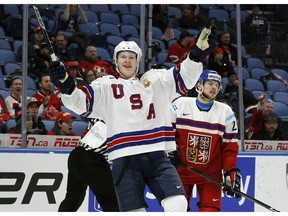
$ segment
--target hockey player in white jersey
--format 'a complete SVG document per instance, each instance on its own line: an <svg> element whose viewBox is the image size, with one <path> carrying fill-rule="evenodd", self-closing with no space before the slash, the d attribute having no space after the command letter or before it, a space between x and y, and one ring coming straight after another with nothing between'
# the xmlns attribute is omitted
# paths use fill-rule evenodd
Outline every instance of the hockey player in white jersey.
<svg viewBox="0 0 288 216"><path fill-rule="evenodd" d="M191 49L189 56L180 64L170 69L151 69L141 76L137 76L142 51L134 41L122 41L115 47L113 59L120 77L105 76L96 80L88 86L75 88L75 82L64 65L59 62L52 62L49 67L52 82L62 93L61 99L64 105L78 114L91 118L99 117L107 123L107 140L108 158L113 161L112 174L119 205L120 211L144 211L147 206L144 197L145 184L147 185L165 211L171 211L178 212L187 210L187 203L181 180L175 168L171 164L165 152L176 150L174 131L171 122L169 110L172 101L177 97L185 94L194 87L203 69L202 63L214 49L216 45L216 27L210 29L204 28L199 34L195 45Z"/></svg>
<svg viewBox="0 0 288 216"><path fill-rule="evenodd" d="M204 70L200 77L199 81L196 86L196 90L198 94L197 98L187 97L180 97L172 103L172 109L174 114L176 131L176 142L178 146L179 159L178 163L177 170L184 186L188 203L190 203L193 188L195 184L199 195L199 203L197 204L200 212L211 212L220 211L221 207L221 187L208 179L206 179L186 168L192 167L222 182L222 171L224 171L224 177L225 183L229 185L235 190L240 190L241 177L240 170L236 168L236 163L238 151L238 131L236 119L231 108L226 104L214 100L220 91L221 81L221 77L216 71L208 70ZM239 195L230 191L225 191L227 194L238 198Z"/></svg>

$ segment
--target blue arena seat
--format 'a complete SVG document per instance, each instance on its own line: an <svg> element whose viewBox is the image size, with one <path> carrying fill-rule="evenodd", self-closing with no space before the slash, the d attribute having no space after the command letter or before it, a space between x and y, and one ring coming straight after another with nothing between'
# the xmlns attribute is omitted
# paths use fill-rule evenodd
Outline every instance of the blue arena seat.
<svg viewBox="0 0 288 216"><path fill-rule="evenodd" d="M182 12L180 8L172 6L169 6L168 11L168 17L174 17L172 18L180 19L182 15Z"/></svg>
<svg viewBox="0 0 288 216"><path fill-rule="evenodd" d="M251 92L255 90L261 91L265 91L264 86L264 84L260 81L256 79L249 78L244 81L245 85Z"/></svg>
<svg viewBox="0 0 288 216"><path fill-rule="evenodd" d="M139 24L139 20L137 16L132 14L124 14L121 16L122 24L128 24L132 25L136 27L139 27L140 23Z"/></svg>
<svg viewBox="0 0 288 216"><path fill-rule="evenodd" d="M273 94L273 98L275 102L281 102L287 105L288 107L288 92L276 92Z"/></svg>
<svg viewBox="0 0 288 216"><path fill-rule="evenodd" d="M267 74L266 70L262 68L252 68L250 72L251 79L252 78L257 79L259 79L265 75L266 74Z"/></svg>
<svg viewBox="0 0 288 216"><path fill-rule="evenodd" d="M105 23L101 23L99 27L101 33L108 35L117 35L119 36L120 34L120 30L119 28L116 24L110 23L103 22Z"/></svg>
<svg viewBox="0 0 288 216"><path fill-rule="evenodd" d="M253 93L251 94L253 94L255 98L258 98L262 93L265 97L265 99L271 99L271 96L265 91L259 91L255 90L251 92Z"/></svg>
<svg viewBox="0 0 288 216"><path fill-rule="evenodd" d="M10 95L10 92L9 91L4 89L0 89L0 96L1 94L3 99L4 99Z"/></svg>
<svg viewBox="0 0 288 216"><path fill-rule="evenodd" d="M130 36L139 36L139 34L137 28L135 26L128 24L123 24L120 28L121 35L125 36L129 35Z"/></svg>
<svg viewBox="0 0 288 216"><path fill-rule="evenodd" d="M98 18L97 14L93 11L89 10L86 10L84 11L87 18L88 22L97 23L99 21Z"/></svg>
<svg viewBox="0 0 288 216"><path fill-rule="evenodd" d="M11 46L9 42L5 39L0 39L0 48L3 49L11 50Z"/></svg>
<svg viewBox="0 0 288 216"><path fill-rule="evenodd" d="M89 22L85 23L79 24L79 31L86 32L84 31L91 33L89 34L94 34L99 33L99 29L97 24L92 22Z"/></svg>
<svg viewBox="0 0 288 216"><path fill-rule="evenodd" d="M4 66L4 70L6 75L9 75L15 71L15 69L19 69L21 72L21 67L18 63L14 62L7 62Z"/></svg>
<svg viewBox="0 0 288 216"><path fill-rule="evenodd" d="M73 122L73 126L72 130L79 136L81 136L81 135L83 132L87 127L88 123L83 121L75 121Z"/></svg>
<svg viewBox="0 0 288 216"><path fill-rule="evenodd" d="M16 54L12 50L0 49L0 62L1 64L5 64L7 62L17 62L16 58Z"/></svg>
<svg viewBox="0 0 288 216"><path fill-rule="evenodd" d="M128 14L130 11L128 4L111 4L111 11L113 11L115 13L124 14Z"/></svg>
<svg viewBox="0 0 288 216"><path fill-rule="evenodd" d="M221 22L225 22L229 21L230 17L229 18L229 13L226 11L222 9L210 9L208 13L208 16L210 20L213 19L214 19Z"/></svg>
<svg viewBox="0 0 288 216"><path fill-rule="evenodd" d="M288 106L281 102L274 101L274 111L280 118L284 118L287 119L288 117Z"/></svg>
<svg viewBox="0 0 288 216"><path fill-rule="evenodd" d="M288 80L288 72L287 71L283 69L278 69L275 68L271 69L271 72L280 76L285 80Z"/></svg>
<svg viewBox="0 0 288 216"><path fill-rule="evenodd" d="M157 63L161 64L165 62L166 62L167 56L168 56L168 52L159 52L157 56Z"/></svg>
<svg viewBox="0 0 288 216"><path fill-rule="evenodd" d="M271 92L273 94L276 92L287 92L287 88L285 84L282 82L278 80L268 80L266 84L267 87L267 91Z"/></svg>
<svg viewBox="0 0 288 216"><path fill-rule="evenodd" d="M255 68L260 68L265 69L265 66L262 60L258 58L251 57L247 59L247 69L248 67L251 71L251 69L257 67Z"/></svg>
<svg viewBox="0 0 288 216"><path fill-rule="evenodd" d="M120 20L119 16L116 14L112 12L102 12L100 15L100 21L103 22L108 23L112 23L117 25L117 24L121 23Z"/></svg>
<svg viewBox="0 0 288 216"><path fill-rule="evenodd" d="M246 80L247 78L251 78L250 75L249 71L245 68L243 67L241 68L242 74L242 80ZM234 70L238 77L239 79L239 76L238 67L233 67Z"/></svg>
<svg viewBox="0 0 288 216"><path fill-rule="evenodd" d="M100 47L96 47L96 51L98 56L103 60L105 60L111 62L112 60L110 53L107 51L107 49Z"/></svg>
<svg viewBox="0 0 288 216"><path fill-rule="evenodd" d="M54 127L55 121L53 120L49 120L43 119L42 122L44 123L45 127L48 132Z"/></svg>

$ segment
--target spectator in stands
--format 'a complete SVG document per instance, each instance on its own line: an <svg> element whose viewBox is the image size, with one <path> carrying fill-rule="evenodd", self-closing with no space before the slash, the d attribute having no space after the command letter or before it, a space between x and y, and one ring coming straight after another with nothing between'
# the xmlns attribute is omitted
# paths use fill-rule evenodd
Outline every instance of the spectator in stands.
<svg viewBox="0 0 288 216"><path fill-rule="evenodd" d="M55 91L52 90L53 86L50 80L50 76L48 73L44 73L40 75L39 82L38 80L39 91L32 96L34 98L38 101L39 101L41 105L40 106L38 112L39 115L42 116L42 119L46 119L55 120L59 112L61 112L61 105L62 105L59 93L58 91L53 92Z"/></svg>
<svg viewBox="0 0 288 216"><path fill-rule="evenodd" d="M42 118L38 113L39 106L40 104L38 100L32 97L28 99L27 104L27 113L30 113L32 116L33 126L32 124L32 129L34 132L35 133L44 135L48 133L47 132L45 125L42 121Z"/></svg>
<svg viewBox="0 0 288 216"><path fill-rule="evenodd" d="M168 20L168 15L169 5L167 4L156 4L152 6L154 7L153 8L152 17L153 15L152 24L153 26L158 27L164 32L165 30L168 26L169 21Z"/></svg>
<svg viewBox="0 0 288 216"><path fill-rule="evenodd" d="M270 27L268 21L266 17L260 14L260 7L257 5L253 5L251 9L251 14L249 15L245 18L245 22L244 24L247 29L247 35L246 42L251 44L256 43L258 44L262 42L262 43L265 42L266 38L268 34L268 31Z"/></svg>
<svg viewBox="0 0 288 216"><path fill-rule="evenodd" d="M234 70L232 69L228 74L227 79L228 77L228 81L224 91L224 93L227 97L227 101L230 106L234 112L237 119L239 116L239 82L238 77ZM251 113L250 109L256 108L258 102L263 100L264 99L264 95L263 94L261 95L257 98L253 95L251 91L249 91L244 85L243 88L243 101L245 113L249 112L250 111Z"/></svg>
<svg viewBox="0 0 288 216"><path fill-rule="evenodd" d="M237 64L237 48L231 44L231 37L230 32L226 31L225 31L221 33L220 36L219 42L217 46L218 47L222 48L224 52L223 53L223 62L225 62L227 64L231 64L229 65L236 66Z"/></svg>
<svg viewBox="0 0 288 216"><path fill-rule="evenodd" d="M82 86L87 84L86 83L83 79L82 74L79 72L78 67L79 64L78 61L69 61L65 63L68 68L74 75L76 81L76 85L78 86Z"/></svg>
<svg viewBox="0 0 288 216"><path fill-rule="evenodd" d="M17 109L16 107L15 112L15 116L16 126L9 129L7 133L10 134L22 134L21 121L21 109ZM32 134L34 134L34 132L32 128L33 126L32 114L28 113L26 115L26 120L27 122L26 127L27 131L27 135Z"/></svg>
<svg viewBox="0 0 288 216"><path fill-rule="evenodd" d="M79 24L86 23L87 23L88 20L85 14L85 13L81 7L80 4L67 4L65 9L64 12L59 14L58 25L58 31L68 31L73 33L73 36L69 38L69 42L72 43L76 43L84 50L86 46L90 43L90 33L88 32L80 32L79 29Z"/></svg>
<svg viewBox="0 0 288 216"><path fill-rule="evenodd" d="M83 80L85 81L86 85L89 84L91 84L97 77L96 78L96 73L91 67L90 69L86 69L88 70L83 74Z"/></svg>
<svg viewBox="0 0 288 216"><path fill-rule="evenodd" d="M31 63L29 72L28 73L29 76L35 79L38 79L40 74L44 72L47 72L49 67L49 63L51 62L50 50L49 52L48 44L45 42L43 42L40 47L39 51Z"/></svg>
<svg viewBox="0 0 288 216"><path fill-rule="evenodd" d="M6 124L7 120L11 119L10 118L10 114L6 106L6 104L2 95L0 93L0 135L1 133L5 133L7 132L7 128Z"/></svg>
<svg viewBox="0 0 288 216"><path fill-rule="evenodd" d="M211 70L213 70L217 71L219 75L223 78L223 77L227 77L228 73L233 70L232 64L229 62L224 61L223 58L224 54L224 50L222 48L218 47L216 47L213 54L209 56L208 67Z"/></svg>
<svg viewBox="0 0 288 216"><path fill-rule="evenodd" d="M199 5L193 5L193 7L190 6L192 5L186 4L182 6L182 15L178 20L179 26L182 28L188 28L200 30L203 26L207 26L208 25L208 21L207 20L201 13Z"/></svg>
<svg viewBox="0 0 288 216"><path fill-rule="evenodd" d="M183 31L180 35L179 38L176 43L173 44L169 47L166 61L171 62L178 64L180 63L186 58L190 51L193 39L192 35L187 31Z"/></svg>
<svg viewBox="0 0 288 216"><path fill-rule="evenodd" d="M6 106L10 114L11 118L15 118L15 109L12 107L16 104L21 107L22 99L22 81L20 77L15 77L11 79L10 89L11 91L10 95L7 97L5 99Z"/></svg>
<svg viewBox="0 0 288 216"><path fill-rule="evenodd" d="M38 54L42 43L45 41L44 36L40 27L41 26L36 26L34 29L32 36L29 37L28 46L28 61L31 65L31 62ZM22 46L24 45L21 45L18 50L17 55L17 59L20 63L22 60Z"/></svg>
<svg viewBox="0 0 288 216"><path fill-rule="evenodd" d="M245 131L247 138L250 139L254 133L256 133L262 129L264 124L263 124L265 116L269 113L274 111L274 101L270 99L264 99L257 104L257 108L253 113L251 117L249 122L248 127Z"/></svg>
<svg viewBox="0 0 288 216"><path fill-rule="evenodd" d="M111 75L117 76L117 75L116 71L115 73L112 66L107 61L99 59L96 48L95 46L87 46L85 50L85 59L79 63L78 69L82 75L82 77L86 70L92 68L93 68L93 70L97 72L100 71L104 72Z"/></svg>
<svg viewBox="0 0 288 216"><path fill-rule="evenodd" d="M77 136L77 134L73 131L72 130L73 126L73 122L75 118L74 116L67 112L60 112L57 116L54 126L47 134L48 135L56 135L73 136Z"/></svg>
<svg viewBox="0 0 288 216"><path fill-rule="evenodd" d="M74 61L76 60L75 56L77 56L71 52L73 51L67 49L67 39L65 35L63 34L57 34L55 38L55 48L54 50L56 55L59 59L60 60L65 62L70 61Z"/></svg>
<svg viewBox="0 0 288 216"><path fill-rule="evenodd" d="M264 123L263 128L256 133L253 134L251 138L253 140L284 140L283 135L282 137L282 132L279 128L278 126L279 126L280 119L275 112L269 112L264 118Z"/></svg>

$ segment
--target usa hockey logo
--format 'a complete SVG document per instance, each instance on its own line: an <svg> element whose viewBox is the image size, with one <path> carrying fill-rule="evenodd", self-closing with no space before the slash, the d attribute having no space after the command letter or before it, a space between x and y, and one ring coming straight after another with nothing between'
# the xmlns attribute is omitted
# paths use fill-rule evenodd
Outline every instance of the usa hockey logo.
<svg viewBox="0 0 288 216"><path fill-rule="evenodd" d="M205 164L209 161L210 155L211 143L212 137L210 136L206 136L189 133L188 135L187 146L187 153L186 151L187 161L189 162L201 164Z"/></svg>

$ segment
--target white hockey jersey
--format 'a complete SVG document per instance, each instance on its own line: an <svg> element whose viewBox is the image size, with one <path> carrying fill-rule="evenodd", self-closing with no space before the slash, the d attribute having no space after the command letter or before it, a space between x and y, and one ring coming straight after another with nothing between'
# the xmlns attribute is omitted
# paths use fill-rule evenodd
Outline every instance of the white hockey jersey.
<svg viewBox="0 0 288 216"><path fill-rule="evenodd" d="M109 160L131 155L162 150L167 151L171 151L176 149L175 138L170 115L170 107L172 100L179 96L184 94L194 87L203 69L202 63L193 62L188 58L177 67L172 68L168 70L162 69L157 70L153 69L147 71L139 80L138 77L129 79L117 78L108 75L98 79L88 86L76 88L71 95L66 95L62 94L61 98L64 105L78 114L91 118L99 117L105 121L107 126L107 143Z"/></svg>

